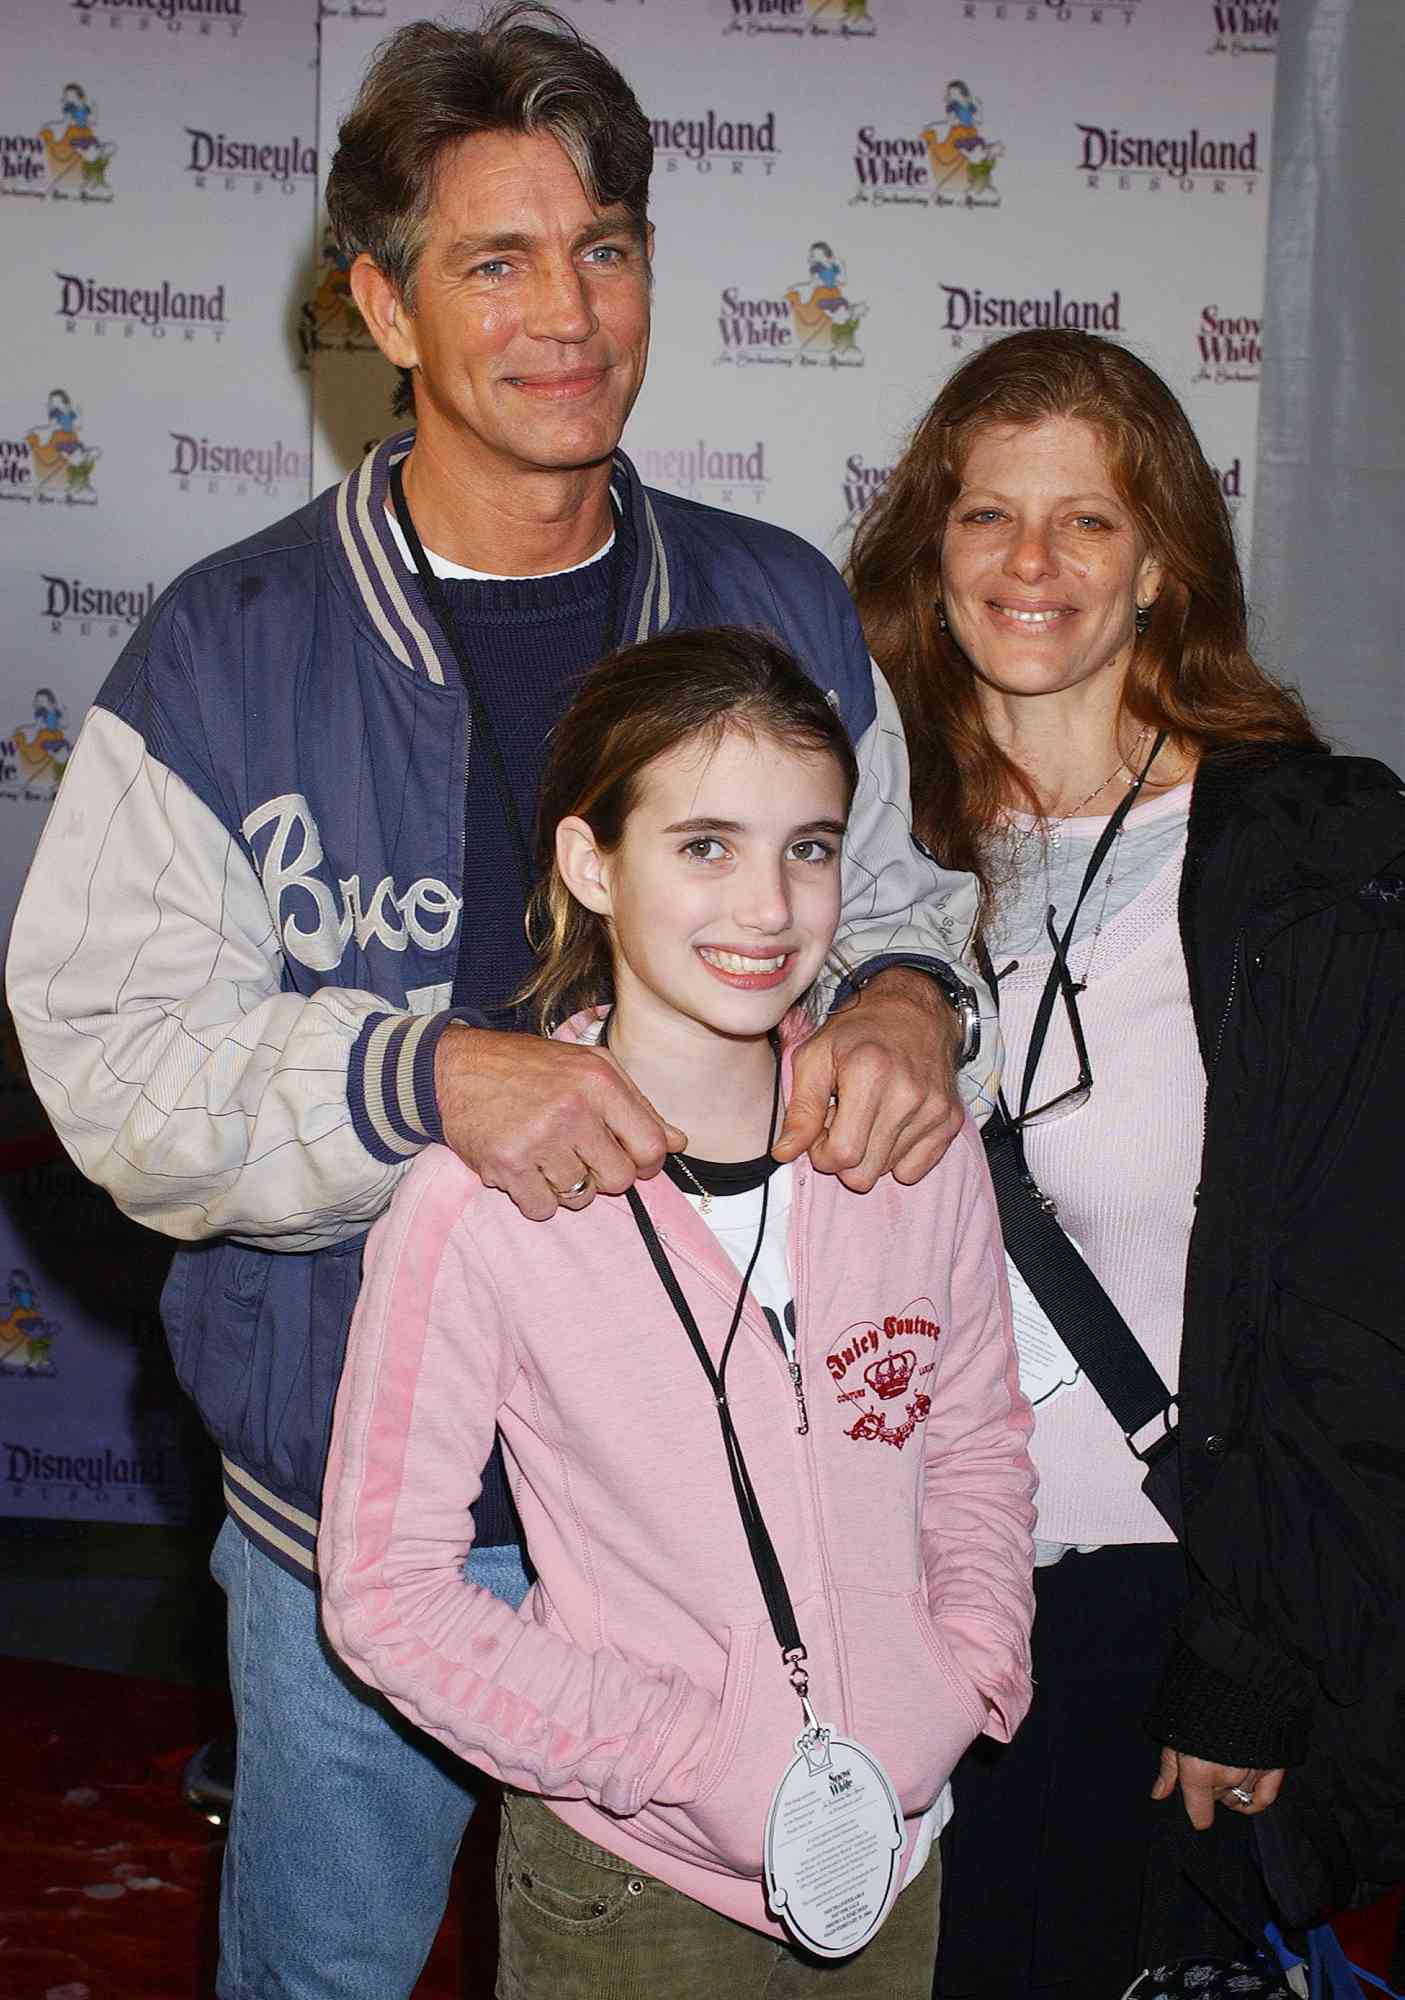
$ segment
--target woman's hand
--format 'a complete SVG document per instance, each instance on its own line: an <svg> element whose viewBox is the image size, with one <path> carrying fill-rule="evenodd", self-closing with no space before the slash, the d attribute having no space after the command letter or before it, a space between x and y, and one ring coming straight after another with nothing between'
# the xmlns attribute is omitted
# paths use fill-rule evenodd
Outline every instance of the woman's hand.
<svg viewBox="0 0 1405 2000"><path fill-rule="evenodd" d="M1157 1801L1171 1797L1179 1785L1186 1814L1198 1830L1208 1829L1213 1821L1216 1802L1247 1817L1263 1811L1276 1801L1285 1775L1284 1768L1266 1769L1222 1765L1164 1747L1161 1752L1159 1774L1150 1796Z"/></svg>

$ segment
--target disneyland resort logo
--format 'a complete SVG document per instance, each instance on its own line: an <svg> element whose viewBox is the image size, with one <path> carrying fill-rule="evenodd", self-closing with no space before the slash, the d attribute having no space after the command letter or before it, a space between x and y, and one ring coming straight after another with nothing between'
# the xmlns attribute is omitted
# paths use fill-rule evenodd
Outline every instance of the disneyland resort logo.
<svg viewBox="0 0 1405 2000"><path fill-rule="evenodd" d="M872 39L877 33L875 15L881 0L725 0L727 18L726 33L749 36L778 36L801 40L839 40Z"/></svg>
<svg viewBox="0 0 1405 2000"><path fill-rule="evenodd" d="M16 724L8 736L0 737L0 798L47 804L53 800L63 776L72 747L67 735L65 710L54 690L45 686L35 690L31 715Z"/></svg>
<svg viewBox="0 0 1405 2000"><path fill-rule="evenodd" d="M1099 28L1109 25L1131 26L1146 0L962 0L960 17L966 20L1031 23L1039 21Z"/></svg>
<svg viewBox="0 0 1405 2000"><path fill-rule="evenodd" d="M243 24L243 0L59 0L66 10L84 29L96 26L114 31L161 32L168 34L225 35L237 37Z"/></svg>
<svg viewBox="0 0 1405 2000"><path fill-rule="evenodd" d="M279 443L256 445L231 441L214 441L203 435L171 433L172 455L168 471L182 492L202 491L209 494L258 492L272 496L291 483L305 490L311 475L311 453L307 449Z"/></svg>
<svg viewBox="0 0 1405 2000"><path fill-rule="evenodd" d="M656 170L666 177L686 173L705 176L715 173L732 178L748 175L769 178L780 155L776 140L776 113L770 110L758 120L727 118L711 108L691 116L651 119L650 129L655 149Z"/></svg>
<svg viewBox="0 0 1405 2000"><path fill-rule="evenodd" d="M792 368L863 367L865 358L859 343L859 329L869 307L851 296L845 265L827 242L817 241L810 246L806 277L785 287L779 296L753 296L732 285L722 291L719 309L720 350L717 365L739 366L764 365Z"/></svg>
<svg viewBox="0 0 1405 2000"><path fill-rule="evenodd" d="M224 284L207 291L180 288L168 279L148 286L111 285L89 275L54 272L58 293L54 309L70 335L85 332L101 338L118 329L125 339L142 334L156 341L177 337L188 344L204 333L220 344L228 325Z"/></svg>
<svg viewBox="0 0 1405 2000"><path fill-rule="evenodd" d="M1213 32L1207 51L1213 55L1275 55L1278 45L1279 9L1276 4L1215 4L1209 7Z"/></svg>
<svg viewBox="0 0 1405 2000"><path fill-rule="evenodd" d="M259 193L275 188L286 195L310 185L317 175L316 146L294 134L284 140L268 141L187 127L185 132L188 143L185 171L196 188Z"/></svg>
<svg viewBox="0 0 1405 2000"><path fill-rule="evenodd" d="M0 1477L17 1495L38 1490L42 1497L50 1487L59 1487L71 1494L78 1489L104 1500L111 1490L162 1490L167 1482L165 1454L159 1451L142 1454L102 1445L83 1453L53 1451L7 1438L0 1440Z"/></svg>
<svg viewBox="0 0 1405 2000"><path fill-rule="evenodd" d="M1102 298L1076 298L1055 287L1052 291L1035 295L996 295L981 289L942 282L942 306L938 329L948 335L952 349L986 345L1014 331L1059 328L1118 335L1125 333L1120 290L1114 289Z"/></svg>
<svg viewBox="0 0 1405 2000"><path fill-rule="evenodd" d="M119 637L125 628L135 628L150 611L155 601L155 585L149 581L136 585L95 582L83 576L62 576L39 572L35 578L38 596L36 608L51 635Z"/></svg>
<svg viewBox="0 0 1405 2000"><path fill-rule="evenodd" d="M1218 384L1235 383L1256 383L1261 379L1263 322L1261 317L1227 314L1217 306L1207 306L1202 311L1197 329L1197 367L1193 381Z"/></svg>
<svg viewBox="0 0 1405 2000"><path fill-rule="evenodd" d="M1260 183L1259 134L1254 129L1239 135L1205 136L1196 128L1175 136L1150 135L1078 123L1078 165L1088 189L1160 192L1172 187L1184 193L1255 194Z"/></svg>
<svg viewBox="0 0 1405 2000"><path fill-rule="evenodd" d="M0 131L0 195L33 199L106 203L113 200L108 171L118 148L97 130L97 105L80 82L70 82L61 87L58 113L35 131Z"/></svg>
<svg viewBox="0 0 1405 2000"><path fill-rule="evenodd" d="M80 411L66 390L57 387L50 391L44 416L17 435L0 435L0 500L33 505L97 505L94 472L102 451L82 436Z"/></svg>
<svg viewBox="0 0 1405 2000"><path fill-rule="evenodd" d="M323 232L317 288L301 305L297 329L301 368L308 369L316 352L372 352L376 348L356 305L350 287L350 260L340 251L329 229Z"/></svg>
<svg viewBox="0 0 1405 2000"><path fill-rule="evenodd" d="M982 105L964 81L955 78L946 85L941 113L913 133L889 133L870 123L859 128L854 140L854 164L858 187L850 206L904 206L935 208L999 208L1003 200L994 177L1005 147L982 132Z"/></svg>
<svg viewBox="0 0 1405 2000"><path fill-rule="evenodd" d="M770 482L764 441L758 440L749 447L722 447L701 438L689 444L645 449L637 453L634 461L645 483L690 498L734 510L745 500L758 509L763 504Z"/></svg>

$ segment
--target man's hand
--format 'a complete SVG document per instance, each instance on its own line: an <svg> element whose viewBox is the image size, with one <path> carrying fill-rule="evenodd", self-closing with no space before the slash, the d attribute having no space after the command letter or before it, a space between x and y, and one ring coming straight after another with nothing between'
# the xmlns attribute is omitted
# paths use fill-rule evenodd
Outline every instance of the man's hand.
<svg viewBox="0 0 1405 2000"><path fill-rule="evenodd" d="M667 1152L685 1149L687 1136L662 1120L608 1051L519 1034L476 1029L454 1023L445 1030L435 1051L435 1087L446 1142L486 1185L505 1191L526 1218L545 1221L561 1206L576 1210L586 1207L597 1192L621 1194L638 1179L657 1175ZM586 1186L570 1193L584 1177Z"/></svg>
<svg viewBox="0 0 1405 2000"><path fill-rule="evenodd" d="M1265 1769L1221 1765L1163 1747L1160 1760L1160 1770L1151 1795L1154 1800L1170 1799L1179 1785L1186 1814L1195 1828L1206 1831L1213 1822L1217 1802L1246 1817L1262 1812L1276 1801L1286 1773L1283 1768Z"/></svg>
<svg viewBox="0 0 1405 2000"><path fill-rule="evenodd" d="M897 966L881 973L804 1044L797 1054L787 1118L772 1154L784 1164L807 1151L816 1170L835 1174L853 1191L868 1192L887 1171L905 1185L919 1181L941 1158L961 1126L964 1116L953 1074L958 1026L953 1011L934 981L919 971Z"/></svg>

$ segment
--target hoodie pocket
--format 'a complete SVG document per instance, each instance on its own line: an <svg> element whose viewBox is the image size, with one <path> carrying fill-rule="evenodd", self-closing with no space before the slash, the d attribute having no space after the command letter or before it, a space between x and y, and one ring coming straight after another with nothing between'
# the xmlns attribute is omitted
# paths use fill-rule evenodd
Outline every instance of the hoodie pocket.
<svg viewBox="0 0 1405 2000"><path fill-rule="evenodd" d="M731 1629L728 1636L728 1654L718 1722L687 1804L647 1806L632 1823L639 1836L690 1862L741 1878L760 1878L765 1820L774 1789L794 1753L794 1741L803 1724L799 1702L788 1681L769 1625ZM809 1607L812 1624L824 1617L821 1602ZM806 1607L796 1606L803 1632Z"/></svg>
<svg viewBox="0 0 1405 2000"><path fill-rule="evenodd" d="M850 1733L881 1762L897 1792L905 1815L920 1814L933 1804L963 1752L986 1725L986 1706L974 1685L953 1660L931 1620L922 1589L906 1594L845 1592L841 1601L851 1712Z"/></svg>

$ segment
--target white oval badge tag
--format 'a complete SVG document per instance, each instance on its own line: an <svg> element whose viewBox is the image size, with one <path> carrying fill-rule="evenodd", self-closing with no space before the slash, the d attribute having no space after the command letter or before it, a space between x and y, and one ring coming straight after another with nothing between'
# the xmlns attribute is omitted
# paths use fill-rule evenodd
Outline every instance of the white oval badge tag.
<svg viewBox="0 0 1405 2000"><path fill-rule="evenodd" d="M764 1877L767 1904L801 1946L822 1958L845 1958L865 1946L881 1927L897 1891L905 1834L900 1803L883 1767L860 1744L820 1727L796 1738L797 1753L776 1787L765 1826Z"/></svg>

